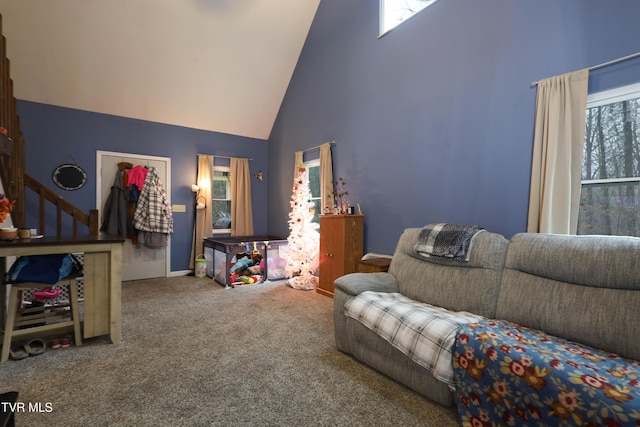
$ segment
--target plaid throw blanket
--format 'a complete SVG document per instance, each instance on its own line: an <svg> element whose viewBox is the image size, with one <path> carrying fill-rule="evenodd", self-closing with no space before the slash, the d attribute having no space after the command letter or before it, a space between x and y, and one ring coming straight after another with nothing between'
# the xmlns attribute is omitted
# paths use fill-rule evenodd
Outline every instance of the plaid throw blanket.
<svg viewBox="0 0 640 427"><path fill-rule="evenodd" d="M378 334L388 342L421 366L427 369L438 379L446 383L453 389L455 385L452 364L452 350L458 329L462 323L473 323L479 321L482 317L467 313L456 313L437 307L414 301L399 293L390 293L366 291L348 301L345 305L345 314Z"/></svg>
<svg viewBox="0 0 640 427"><path fill-rule="evenodd" d="M434 257L447 258L462 261L469 261L473 240L476 234L485 230L476 225L464 225L443 223L426 225L421 231L417 242L414 249L418 255L425 257Z"/></svg>

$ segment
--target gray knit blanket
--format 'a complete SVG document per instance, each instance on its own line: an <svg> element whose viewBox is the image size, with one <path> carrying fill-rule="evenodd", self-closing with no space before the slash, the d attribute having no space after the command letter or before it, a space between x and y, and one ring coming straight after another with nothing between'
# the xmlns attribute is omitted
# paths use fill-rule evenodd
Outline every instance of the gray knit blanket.
<svg viewBox="0 0 640 427"><path fill-rule="evenodd" d="M478 233L486 230L476 225L466 225L443 223L426 225L421 231L417 242L414 249L418 255L425 257L433 257L451 259L461 261L469 261L473 240Z"/></svg>

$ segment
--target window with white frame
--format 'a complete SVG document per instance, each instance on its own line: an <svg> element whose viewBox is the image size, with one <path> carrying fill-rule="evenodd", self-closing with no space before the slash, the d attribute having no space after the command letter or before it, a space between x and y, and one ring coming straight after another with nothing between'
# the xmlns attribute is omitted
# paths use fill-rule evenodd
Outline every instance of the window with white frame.
<svg viewBox="0 0 640 427"><path fill-rule="evenodd" d="M585 141L582 174L582 186L578 225L578 234L592 234L640 236L640 139L638 133L640 129L640 83L589 95L586 116Z"/></svg>
<svg viewBox="0 0 640 427"><path fill-rule="evenodd" d="M230 176L230 168L227 166L214 166L212 185L212 220L213 234L223 234L230 233L231 229L231 199Z"/></svg>
<svg viewBox="0 0 640 427"><path fill-rule="evenodd" d="M380 35L383 35L398 25L432 4L438 0L380 0Z"/></svg>
<svg viewBox="0 0 640 427"><path fill-rule="evenodd" d="M314 205L314 216L312 221L319 224L319 216L322 212L321 211L321 197L320 174L320 159L316 159L305 162L306 167L308 174L309 183L311 195L311 200Z"/></svg>

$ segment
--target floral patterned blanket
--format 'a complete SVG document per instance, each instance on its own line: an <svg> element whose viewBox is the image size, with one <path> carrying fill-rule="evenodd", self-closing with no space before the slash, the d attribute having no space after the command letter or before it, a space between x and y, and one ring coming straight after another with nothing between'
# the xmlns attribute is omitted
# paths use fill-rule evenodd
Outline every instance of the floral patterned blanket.
<svg viewBox="0 0 640 427"><path fill-rule="evenodd" d="M461 325L454 347L453 362L460 419L462 426L640 426L640 363L581 344L565 340L509 322L500 320L487 320L472 324Z"/></svg>

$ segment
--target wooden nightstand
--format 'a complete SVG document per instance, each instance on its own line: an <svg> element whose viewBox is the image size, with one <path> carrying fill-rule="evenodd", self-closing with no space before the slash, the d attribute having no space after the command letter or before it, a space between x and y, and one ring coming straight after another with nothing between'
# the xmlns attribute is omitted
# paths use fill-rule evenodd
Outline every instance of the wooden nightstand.
<svg viewBox="0 0 640 427"><path fill-rule="evenodd" d="M387 272L390 264L391 260L390 258L373 258L366 260L361 260L359 263L359 272L367 273L378 272Z"/></svg>

